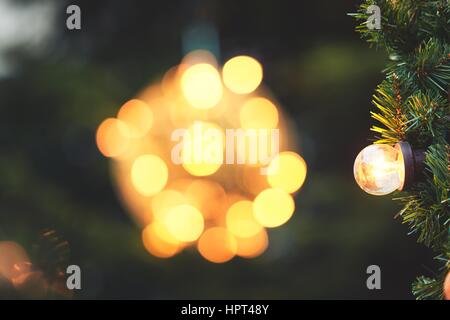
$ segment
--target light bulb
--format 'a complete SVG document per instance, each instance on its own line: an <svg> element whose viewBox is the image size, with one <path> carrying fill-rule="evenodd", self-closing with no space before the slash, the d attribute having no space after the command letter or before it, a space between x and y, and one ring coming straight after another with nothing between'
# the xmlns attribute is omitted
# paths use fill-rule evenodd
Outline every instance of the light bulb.
<svg viewBox="0 0 450 320"><path fill-rule="evenodd" d="M366 192L373 195L385 195L395 191L403 189L405 182L405 164L403 152L403 148L398 144L394 147L389 145L379 144L375 144L367 147L362 150L355 159L354 168L354 174L357 184Z"/></svg>

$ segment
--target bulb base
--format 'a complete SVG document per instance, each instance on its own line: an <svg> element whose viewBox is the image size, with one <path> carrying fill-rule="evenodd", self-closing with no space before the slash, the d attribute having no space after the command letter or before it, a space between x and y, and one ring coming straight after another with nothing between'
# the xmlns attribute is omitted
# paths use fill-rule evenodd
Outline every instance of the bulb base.
<svg viewBox="0 0 450 320"><path fill-rule="evenodd" d="M403 156L405 174L403 186L398 190L403 191L408 190L414 183L423 177L424 168L425 152L422 150L413 150L411 146L408 142L399 142L394 146L400 150Z"/></svg>

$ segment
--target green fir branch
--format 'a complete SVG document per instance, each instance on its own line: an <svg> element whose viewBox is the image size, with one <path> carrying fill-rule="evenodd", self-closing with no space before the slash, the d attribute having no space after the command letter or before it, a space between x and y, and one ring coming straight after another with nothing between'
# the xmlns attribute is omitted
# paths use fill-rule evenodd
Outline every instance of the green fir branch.
<svg viewBox="0 0 450 320"><path fill-rule="evenodd" d="M425 171L421 180L415 182L413 186L394 199L400 202L403 206L398 215L404 223L409 225L410 234L417 236L417 241L434 250L437 254L436 258L442 266L434 278L420 276L413 285L412 290L417 299L443 299L443 282L449 270L450 244L450 172L449 156L450 112L448 97L448 91L450 79L450 47L449 43L450 7L448 0L431 1L423 0L366 0L353 15L359 23L355 30L372 46L385 48L389 54L391 61L385 70L386 78L377 88L372 101L377 110L370 113L379 124L370 128L378 135L376 143L394 144L400 141L408 141L415 150L425 150ZM374 3L381 8L382 26L381 30L372 30L367 27L367 8Z"/></svg>

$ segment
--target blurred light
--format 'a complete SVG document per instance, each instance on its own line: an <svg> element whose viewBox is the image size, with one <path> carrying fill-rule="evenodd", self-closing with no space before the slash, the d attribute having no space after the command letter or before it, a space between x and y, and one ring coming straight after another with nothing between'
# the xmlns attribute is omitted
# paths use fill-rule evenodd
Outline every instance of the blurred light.
<svg viewBox="0 0 450 320"><path fill-rule="evenodd" d="M185 248L196 245L199 252L207 260L218 263L228 261L236 255L246 258L256 257L264 252L268 245L268 235L264 227L275 227L284 223L293 215L294 203L289 193L297 191L303 183L306 175L306 166L300 156L292 152L285 152L295 136L274 103L266 98L270 96L260 84L263 76L261 64L249 57L236 57L227 62L219 75L220 68L214 55L204 50L197 50L186 55L180 63L169 70L161 80L146 87L134 98L123 105L115 118L106 119L99 127L97 134L97 146L105 156L114 157L111 167L117 189L125 206L142 228L142 241L147 251L152 255L163 258L171 257ZM265 174L271 165L272 170L279 164L280 169L270 178ZM221 75L228 89L224 90ZM281 151L280 156L273 159Z"/></svg>
<svg viewBox="0 0 450 320"><path fill-rule="evenodd" d="M226 262L230 260L235 256L237 248L236 240L232 234L225 228L219 227L215 227L207 230L203 233L198 242L198 250L203 257L207 260L216 263L222 263Z"/></svg>
<svg viewBox="0 0 450 320"><path fill-rule="evenodd" d="M131 173L131 178L133 185L139 193L145 196L150 196L155 194L162 190L166 184L168 179L168 169L166 165L162 159L155 155L147 154L138 157L134 162L132 166Z"/></svg>
<svg viewBox="0 0 450 320"><path fill-rule="evenodd" d="M16 277L17 277L24 271L17 267L28 263L29 259L26 252L23 247L16 243L11 241L0 241L0 275L11 281Z"/></svg>
<svg viewBox="0 0 450 320"><path fill-rule="evenodd" d="M96 137L97 145L100 151L104 156L109 157L117 157L123 154L127 149L129 145L129 140L130 134L128 126L123 121L113 118L108 118L100 124L97 130Z"/></svg>
<svg viewBox="0 0 450 320"><path fill-rule="evenodd" d="M264 253L268 246L268 237L266 229L261 229L256 235L249 237L244 238L236 237L237 243L237 250L236 255L246 258L254 258Z"/></svg>
<svg viewBox="0 0 450 320"><path fill-rule="evenodd" d="M170 234L175 238L180 241L187 242L191 242L197 240L200 236L203 230L204 226L204 222L203 217L199 210L194 207L190 205L181 205L170 209L165 218L164 221Z"/></svg>
<svg viewBox="0 0 450 320"><path fill-rule="evenodd" d="M247 166L243 168L242 177L241 175L243 186L246 190L248 192L254 195L258 194L271 186L268 183L266 175L262 175L259 167L253 166Z"/></svg>
<svg viewBox="0 0 450 320"><path fill-rule="evenodd" d="M307 167L305 161L297 154L293 152L281 152L271 162L268 168L267 176L268 182L271 187L281 189L289 193L293 193L300 189L306 179Z"/></svg>
<svg viewBox="0 0 450 320"><path fill-rule="evenodd" d="M24 272L12 280L13 285L17 290L21 292L22 295L29 299L43 299L46 295L48 291L49 287L48 281L46 279L42 271L31 271L29 272Z"/></svg>
<svg viewBox="0 0 450 320"><path fill-rule="evenodd" d="M186 171L195 176L206 176L211 175L219 169L223 163L223 141L225 141L223 130L217 125L213 123L196 121L193 125L188 128L188 134L183 144L181 158L182 156L182 166Z"/></svg>
<svg viewBox="0 0 450 320"><path fill-rule="evenodd" d="M257 196L254 201L254 214L257 221L263 226L272 228L277 227L287 222L291 217L295 208L294 199L287 193L280 189L270 188L272 189L266 189Z"/></svg>
<svg viewBox="0 0 450 320"><path fill-rule="evenodd" d="M211 52L207 50L201 49L197 50L195 50L186 54L182 60L181 64L179 66L179 72L181 72L181 76L188 67L191 66L201 64L207 64L212 66L217 69L218 65L216 57L216 55Z"/></svg>
<svg viewBox="0 0 450 320"><path fill-rule="evenodd" d="M203 215L205 219L211 219L216 217L220 213L220 209L221 205L225 199L226 195L225 191L221 185L216 182L209 180L202 179L193 181L187 188L185 193L190 203L200 210Z"/></svg>
<svg viewBox="0 0 450 320"><path fill-rule="evenodd" d="M357 184L366 192L373 195L385 195L397 190L401 190L405 180L405 169L403 156L400 150L389 145L379 144L375 144L367 147L362 150L355 159L354 168L354 174Z"/></svg>
<svg viewBox="0 0 450 320"><path fill-rule="evenodd" d="M224 66L222 71L223 75L223 80L226 86L233 92L239 94L247 94L253 92L260 84L262 80L263 76L263 70L261 65L258 61L251 57L247 56L237 56L227 61Z"/></svg>
<svg viewBox="0 0 450 320"><path fill-rule="evenodd" d="M140 100L136 99L132 99L123 105L119 111L117 118L127 124L129 131L130 136L134 138L138 138L144 136L151 128L153 124L153 115L152 111L148 105L144 102Z"/></svg>
<svg viewBox="0 0 450 320"><path fill-rule="evenodd" d="M185 196L176 190L166 189L155 195L152 199L151 206L154 217L160 221L164 221L166 215L168 211L172 208L183 204L187 204L187 200Z"/></svg>
<svg viewBox="0 0 450 320"><path fill-rule="evenodd" d="M255 220L253 212L253 203L250 201L238 201L231 206L228 210L226 217L226 223L227 227L235 236L240 237L250 237L255 235L262 230L262 226Z"/></svg>
<svg viewBox="0 0 450 320"><path fill-rule="evenodd" d="M272 102L265 98L259 97L255 97L257 98L252 98L246 101L241 109L240 114L240 123L242 128L249 129L271 129L276 128L279 120L278 112L276 107Z"/></svg>
<svg viewBox="0 0 450 320"><path fill-rule="evenodd" d="M16 56L9 54L18 50L25 55L31 55L35 57L42 57L40 55L46 53L52 39L55 34L55 23L57 20L58 7L52 2L25 2L5 0L0 0L0 79L4 76L8 76L10 72L15 70L20 59L16 60ZM31 21L33 21L33 27L29 27Z"/></svg>
<svg viewBox="0 0 450 320"><path fill-rule="evenodd" d="M247 198L241 194L237 193L233 193L231 192L226 194L226 198L225 199L221 204L220 211L219 209L220 214L215 220L217 226L226 227L226 215L230 207L234 204L239 201L244 201L249 199Z"/></svg>
<svg viewBox="0 0 450 320"><path fill-rule="evenodd" d="M446 300L450 300L450 270L445 277L444 286L443 284L444 297Z"/></svg>
<svg viewBox="0 0 450 320"><path fill-rule="evenodd" d="M142 232L142 240L144 245L148 252L155 256L162 258L166 258L171 257L180 251L180 245L179 241L169 234L169 233L162 223L154 222L146 227Z"/></svg>
<svg viewBox="0 0 450 320"><path fill-rule="evenodd" d="M193 107L201 109L209 109L217 105L222 97L223 90L219 73L211 64L201 63L189 67L184 72L181 78L181 88L186 99Z"/></svg>

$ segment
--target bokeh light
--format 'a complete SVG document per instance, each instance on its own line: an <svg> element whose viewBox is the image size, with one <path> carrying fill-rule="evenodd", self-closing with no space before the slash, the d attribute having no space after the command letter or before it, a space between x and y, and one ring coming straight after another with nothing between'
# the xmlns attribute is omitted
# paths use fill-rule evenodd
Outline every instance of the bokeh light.
<svg viewBox="0 0 450 320"><path fill-rule="evenodd" d="M170 209L165 217L164 222L170 234L176 239L180 241L187 242L191 242L197 240L200 236L203 231L204 227L204 220L202 215L199 210L194 207L190 205L181 205Z"/></svg>
<svg viewBox="0 0 450 320"><path fill-rule="evenodd" d="M113 118L108 118L103 121L98 128L96 136L97 145L100 151L104 156L109 157L117 157L123 154L127 149L129 145L130 132L127 124L120 120Z"/></svg>
<svg viewBox="0 0 450 320"><path fill-rule="evenodd" d="M148 105L141 100L136 99L132 99L126 103L120 108L117 118L127 125L129 130L129 135L132 137L141 137L145 135L151 128L153 124L153 115L152 111Z"/></svg>
<svg viewBox="0 0 450 320"><path fill-rule="evenodd" d="M250 201L238 201L229 208L227 213L226 220L227 227L235 236L242 237L250 237L255 235L262 230L262 226L255 220L253 212L253 203Z"/></svg>
<svg viewBox="0 0 450 320"><path fill-rule="evenodd" d="M250 129L271 129L276 128L279 119L278 112L274 104L269 100L265 98L260 97L252 98L245 102L240 112L240 123L243 128Z"/></svg>
<svg viewBox="0 0 450 320"><path fill-rule="evenodd" d="M264 226L272 228L277 227L287 222L291 217L295 208L294 199L287 193L280 189L271 188L263 191L254 199L254 212L256 220Z"/></svg>
<svg viewBox="0 0 450 320"><path fill-rule="evenodd" d="M218 104L222 96L223 90L219 72L212 65L204 63L200 63L189 67L183 74L181 78L181 88L186 99L193 107L201 109L208 109L213 107Z"/></svg>
<svg viewBox="0 0 450 320"><path fill-rule="evenodd" d="M180 242L176 239L168 232L166 227L162 223L158 222L154 222L146 227L142 232L142 237L143 243L148 252L155 256L162 258L169 258L178 253L181 247Z"/></svg>
<svg viewBox="0 0 450 320"><path fill-rule="evenodd" d="M187 200L185 196L181 193L175 190L170 189L166 189L155 195L152 199L151 203L151 207L153 214L154 218L160 221L164 221L166 215L168 211L172 208L183 204L187 204Z"/></svg>
<svg viewBox="0 0 450 320"><path fill-rule="evenodd" d="M263 70L261 64L254 58L247 56L237 56L225 62L223 69L223 80L226 86L233 92L239 94L247 94L253 92L260 84L263 78Z"/></svg>
<svg viewBox="0 0 450 320"><path fill-rule="evenodd" d="M150 196L155 194L162 190L166 184L168 179L168 169L166 165L162 159L155 155L148 154L139 156L134 162L132 166L131 175L132 182L134 186L138 192L145 196Z"/></svg>
<svg viewBox="0 0 450 320"><path fill-rule="evenodd" d="M248 258L254 258L264 253L267 248L269 243L267 231L263 228L260 232L250 237L236 237L237 243L237 250L236 254L241 257Z"/></svg>
<svg viewBox="0 0 450 320"><path fill-rule="evenodd" d="M209 52L200 50L189 53L178 66L172 67L161 80L146 87L135 97L118 109L117 118L109 118L102 122L97 131L97 145L102 154L111 158L111 169L118 192L127 210L142 230L142 241L145 248L152 256L163 258L171 257L194 245L203 258L214 263L224 263L236 257L254 258L264 253L270 243L266 228L278 227L291 219L295 206L291 194L300 189L306 178L306 164L301 156L291 151L296 149L293 126L285 120L277 102L261 83L263 75L261 63L248 56L232 57L221 69L215 57Z"/></svg>
<svg viewBox="0 0 450 320"><path fill-rule="evenodd" d="M221 206L225 199L226 195L224 188L216 182L210 180L203 179L199 180L195 180L187 187L185 192L186 196L190 203L200 210L203 215L205 219L212 219L216 217L220 214Z"/></svg>
<svg viewBox="0 0 450 320"><path fill-rule="evenodd" d="M209 229L204 232L198 242L198 250L203 257L207 260L211 262L218 263L222 263L226 262L230 260L235 256L237 249L237 242L235 238L226 228L219 227L215 227Z"/></svg>
<svg viewBox="0 0 450 320"><path fill-rule="evenodd" d="M181 155L182 160L182 164L186 171L195 176L207 176L216 172L221 166L223 162L223 148L224 134L222 129L216 124L209 122L200 122L198 121L189 127L187 138L184 142Z"/></svg>
<svg viewBox="0 0 450 320"><path fill-rule="evenodd" d="M307 168L306 163L301 156L293 152L283 152L274 157L268 168L267 177L270 186L274 188L279 188L289 193L293 193L300 189L306 178Z"/></svg>
<svg viewBox="0 0 450 320"><path fill-rule="evenodd" d="M23 247L15 242L9 241L0 241L0 275L11 281L20 275L20 269L16 267L30 261L27 254Z"/></svg>

